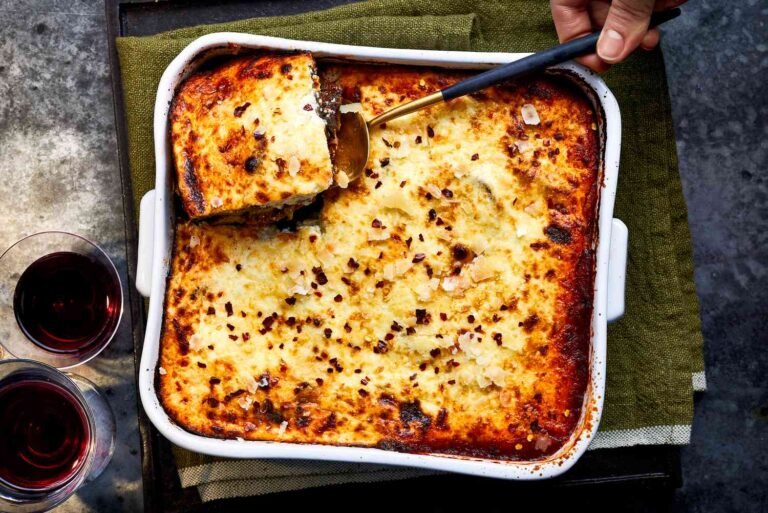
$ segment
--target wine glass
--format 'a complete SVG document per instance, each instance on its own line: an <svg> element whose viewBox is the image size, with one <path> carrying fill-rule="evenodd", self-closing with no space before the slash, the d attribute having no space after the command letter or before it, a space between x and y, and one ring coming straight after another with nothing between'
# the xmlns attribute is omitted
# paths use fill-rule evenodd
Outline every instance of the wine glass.
<svg viewBox="0 0 768 513"><path fill-rule="evenodd" d="M63 502L85 483L95 478L107 465L113 453L115 425L111 409L92 383L80 377L69 376L48 365L30 360L13 359L0 361L0 511L11 513L34 513L48 510Z"/></svg>
<svg viewBox="0 0 768 513"><path fill-rule="evenodd" d="M18 241L0 256L0 343L11 356L43 362L59 369L66 369L85 363L101 352L109 344L116 332L123 312L123 292L118 272L106 253L95 244L80 236L64 232L49 231L28 236Z"/></svg>

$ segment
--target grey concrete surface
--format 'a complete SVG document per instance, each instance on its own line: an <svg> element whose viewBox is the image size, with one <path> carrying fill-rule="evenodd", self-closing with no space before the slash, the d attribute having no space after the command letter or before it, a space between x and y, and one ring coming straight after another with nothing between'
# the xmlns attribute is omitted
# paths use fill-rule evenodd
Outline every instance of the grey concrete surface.
<svg viewBox="0 0 768 513"><path fill-rule="evenodd" d="M671 509L695 512L768 512L768 195L768 26L768 3L764 0L723 1L691 0L684 17L669 24L663 41L670 85L681 170L693 236L697 291L701 299L709 390L698 397L691 445L683 450L683 487L673 494ZM0 246L7 246L21 236L45 229L69 229L103 243L125 277L125 249L103 9L100 1L28 0L0 0L0 203L8 207L0 217ZM128 319L124 319L120 334L107 351L81 372L105 388L118 415L119 447L108 473L58 509L63 512L141 511L141 492L135 395ZM653 500L647 507L636 505L632 511L657 510L664 501Z"/></svg>
<svg viewBox="0 0 768 513"><path fill-rule="evenodd" d="M690 0L683 17L670 24L663 39L684 192L688 203L694 245L695 279L702 310L708 390L697 398L691 445L682 451L684 485L675 495L674 509L695 512L768 512L768 302L768 3L764 0L725 1Z"/></svg>
<svg viewBox="0 0 768 513"><path fill-rule="evenodd" d="M78 233L100 244L115 262L126 286L125 241L121 192L118 168L103 4L99 2L63 2L48 0L0 1L0 202L4 207L0 217L0 245L3 249L25 235L46 230L62 230ZM142 495L136 396L129 312L125 312L118 335L100 356L74 371L96 382L110 402L117 418L117 443L113 461L104 473L56 510L63 512L137 512L142 510Z"/></svg>

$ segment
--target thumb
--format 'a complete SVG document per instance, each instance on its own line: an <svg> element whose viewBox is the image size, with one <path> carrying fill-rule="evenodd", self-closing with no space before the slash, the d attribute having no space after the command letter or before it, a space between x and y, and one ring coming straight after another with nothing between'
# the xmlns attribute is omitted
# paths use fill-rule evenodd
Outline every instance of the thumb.
<svg viewBox="0 0 768 513"><path fill-rule="evenodd" d="M639 46L648 29L649 22L655 2L654 0L614 0L611 5L597 44L597 54L604 61L611 64L622 61Z"/></svg>

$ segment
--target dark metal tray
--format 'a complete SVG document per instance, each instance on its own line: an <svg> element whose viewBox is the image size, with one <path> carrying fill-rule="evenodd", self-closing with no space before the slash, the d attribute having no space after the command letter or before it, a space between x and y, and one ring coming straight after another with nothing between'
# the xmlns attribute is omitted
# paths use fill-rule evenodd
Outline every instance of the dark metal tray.
<svg viewBox="0 0 768 513"><path fill-rule="evenodd" d="M446 511L491 504L506 509L531 503L570 506L612 502L650 506L655 503L661 506L669 501L672 490L681 484L679 448L670 446L651 446L590 451L565 475L547 482L521 483L457 475L445 475L382 483L341 485L249 498L221 500L202 505L195 488L181 489L169 444L150 424L139 403L139 428L141 439L145 512L152 513L240 512L244 509L285 507L286 503L305 507L357 505L368 510L418 509L424 511ZM137 245L137 232L127 153L127 137L118 59L114 41L117 36L142 36L182 27L261 16L283 15L321 9L352 2L349 0L262 0L258 1L238 0L106 0L106 13L119 159L125 215L129 280L132 286L135 280ZM133 336L137 369L142 346L145 323L144 301L131 285L128 292L133 322Z"/></svg>

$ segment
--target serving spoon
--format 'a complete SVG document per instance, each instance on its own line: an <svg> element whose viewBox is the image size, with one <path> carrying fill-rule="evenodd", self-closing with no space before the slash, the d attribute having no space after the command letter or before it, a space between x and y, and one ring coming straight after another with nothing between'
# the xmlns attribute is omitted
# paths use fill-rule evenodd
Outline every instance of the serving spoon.
<svg viewBox="0 0 768 513"><path fill-rule="evenodd" d="M590 53L594 53L600 35L598 31L476 75L421 98L393 108L366 122L360 112L348 111L340 113L340 124L337 133L337 146L335 156L335 165L338 172L344 172L350 181L359 177L365 168L370 152L370 132L374 127L438 103L455 99L510 79L521 77ZM654 27L677 17L681 14L680 8L654 13L648 26Z"/></svg>

